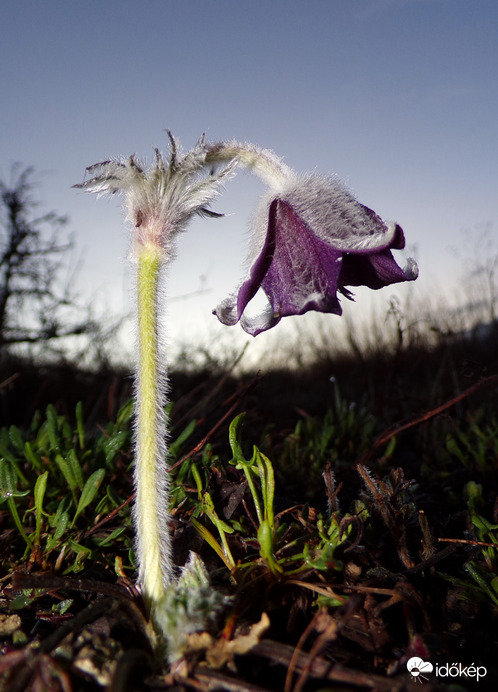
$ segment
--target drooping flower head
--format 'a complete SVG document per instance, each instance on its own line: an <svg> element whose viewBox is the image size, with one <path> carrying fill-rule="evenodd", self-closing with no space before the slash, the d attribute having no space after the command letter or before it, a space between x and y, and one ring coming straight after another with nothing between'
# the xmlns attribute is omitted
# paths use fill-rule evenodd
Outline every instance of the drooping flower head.
<svg viewBox="0 0 498 692"><path fill-rule="evenodd" d="M411 258L404 269L399 268L390 250L403 248L405 244L403 231L398 224L384 222L374 211L358 202L338 180L311 175L299 177L295 174L280 171L274 188L263 200L254 221L254 239L249 274L236 293L221 303L214 312L222 323L232 325L240 321L242 328L254 336L276 325L282 317L303 314L311 310L341 315L342 310L337 293L352 299L352 294L346 287L364 285L375 290L393 283L414 280L418 274L417 264ZM261 287L268 298L268 306L264 312L255 318L246 317L246 307Z"/></svg>

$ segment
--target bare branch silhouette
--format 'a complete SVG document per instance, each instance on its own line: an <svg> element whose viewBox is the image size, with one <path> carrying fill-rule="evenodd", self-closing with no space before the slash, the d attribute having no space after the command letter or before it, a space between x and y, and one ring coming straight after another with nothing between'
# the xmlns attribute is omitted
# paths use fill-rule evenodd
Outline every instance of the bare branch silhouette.
<svg viewBox="0 0 498 692"><path fill-rule="evenodd" d="M38 216L37 211L38 203L33 199L34 181L34 170L31 166L23 169L18 165L13 166L10 183L0 181L0 353L17 344L40 344L71 336L90 335L94 337L101 336L101 328L92 317L89 308L79 308L73 286L74 276L69 276L63 281L68 268L68 255L74 247L73 238L66 233L67 218L52 211Z"/></svg>

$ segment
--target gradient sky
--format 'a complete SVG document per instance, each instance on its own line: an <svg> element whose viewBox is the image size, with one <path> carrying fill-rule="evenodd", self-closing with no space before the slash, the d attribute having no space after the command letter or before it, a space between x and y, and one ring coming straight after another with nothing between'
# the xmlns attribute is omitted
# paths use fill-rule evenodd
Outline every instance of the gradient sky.
<svg viewBox="0 0 498 692"><path fill-rule="evenodd" d="M83 178L85 166L106 158L132 154L151 158L152 145L167 149L166 126L190 149L203 131L212 140L235 138L271 148L296 170L339 175L362 201L386 218L398 220L406 232L408 251L416 255L422 273L415 287L420 294L452 288L459 271L454 248L463 256L472 251L466 241L483 223L495 224L498 214L498 2L492 0L87 0L4 0L0 5L1 45L0 173L5 180L14 161L34 166L40 174L39 197L45 208L69 215L83 264L78 280L83 295L95 297L97 309L118 314L129 308L126 269L128 238L118 200L99 200L69 187ZM178 297L202 287L208 292L195 298L171 301L172 339L205 332L215 339L229 328L218 326L210 311L241 279L248 220L262 186L242 173L213 207L228 214L223 220L198 220L182 239L169 284L169 295ZM393 290L381 291L386 302Z"/></svg>

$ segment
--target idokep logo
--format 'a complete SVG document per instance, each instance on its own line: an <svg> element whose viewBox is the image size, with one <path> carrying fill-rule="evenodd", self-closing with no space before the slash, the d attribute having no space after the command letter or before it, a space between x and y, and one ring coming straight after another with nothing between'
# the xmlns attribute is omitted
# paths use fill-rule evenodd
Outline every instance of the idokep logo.
<svg viewBox="0 0 498 692"><path fill-rule="evenodd" d="M459 663L450 663L440 664L436 663L435 668L431 662L425 661L419 657L412 657L407 662L406 666L413 680L422 683L429 679L428 674L435 672L436 677L447 678L458 678L462 677L467 678L474 678L478 681L487 674L487 670L485 666L477 666L473 664L466 666Z"/></svg>
<svg viewBox="0 0 498 692"><path fill-rule="evenodd" d="M411 657L407 662L407 668L411 675L414 680L418 682L422 682L422 680L428 680L427 673L433 673L433 667L432 663L423 661L423 659L416 657Z"/></svg>

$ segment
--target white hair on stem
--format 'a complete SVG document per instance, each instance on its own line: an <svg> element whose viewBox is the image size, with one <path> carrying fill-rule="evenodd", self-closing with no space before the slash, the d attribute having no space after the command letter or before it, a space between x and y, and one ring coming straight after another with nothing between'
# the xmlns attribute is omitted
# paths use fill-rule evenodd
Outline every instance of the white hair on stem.
<svg viewBox="0 0 498 692"><path fill-rule="evenodd" d="M134 479L136 498L133 512L135 527L135 543L139 566L138 582L147 601L154 603L161 599L173 578L173 567L171 557L171 538L169 522L169 476L167 468L167 423L165 409L167 402L168 385L165 336L162 322L165 313L162 308L165 276L165 267L155 246L138 250L137 264L136 301L138 320L135 390L136 400L135 427L135 456Z"/></svg>

